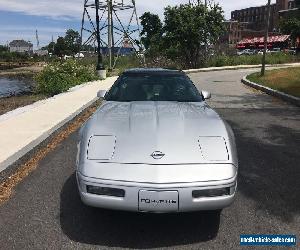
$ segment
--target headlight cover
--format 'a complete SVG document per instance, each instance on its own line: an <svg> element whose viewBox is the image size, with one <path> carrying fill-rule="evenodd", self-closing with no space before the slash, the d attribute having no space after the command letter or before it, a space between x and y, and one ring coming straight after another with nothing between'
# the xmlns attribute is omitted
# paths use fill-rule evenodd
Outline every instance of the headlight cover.
<svg viewBox="0 0 300 250"><path fill-rule="evenodd" d="M88 144L87 155L87 159L90 160L110 160L112 159L115 152L116 141L116 137L111 135L95 135L91 137L90 138Z"/></svg>
<svg viewBox="0 0 300 250"><path fill-rule="evenodd" d="M204 159L210 161L227 161L229 160L229 156L228 151L225 140L223 137L199 137L199 145Z"/></svg>

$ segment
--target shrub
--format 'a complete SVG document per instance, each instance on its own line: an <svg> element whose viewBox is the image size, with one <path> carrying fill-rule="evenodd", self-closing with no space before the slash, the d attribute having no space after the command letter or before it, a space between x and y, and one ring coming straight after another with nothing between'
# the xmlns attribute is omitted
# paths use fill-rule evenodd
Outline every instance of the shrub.
<svg viewBox="0 0 300 250"><path fill-rule="evenodd" d="M28 61L30 57L29 54L25 53L12 52L6 51L1 51L0 54L0 61L7 62L21 62Z"/></svg>
<svg viewBox="0 0 300 250"><path fill-rule="evenodd" d="M61 62L53 62L47 65L35 78L37 85L36 92L50 96L52 96L66 91L72 87L80 84L86 82L99 79L96 73L94 66L81 65L79 61L74 60L69 60Z"/></svg>

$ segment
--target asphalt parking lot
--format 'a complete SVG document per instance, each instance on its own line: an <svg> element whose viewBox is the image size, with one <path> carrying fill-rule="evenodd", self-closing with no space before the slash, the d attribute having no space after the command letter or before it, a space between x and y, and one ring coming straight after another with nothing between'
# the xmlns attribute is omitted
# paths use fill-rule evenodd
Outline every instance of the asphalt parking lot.
<svg viewBox="0 0 300 250"><path fill-rule="evenodd" d="M232 206L223 210L221 214L206 212L164 215L150 214L141 214L109 211L87 207L82 204L78 195L74 173L75 163L77 132L73 134L42 160L37 169L18 186L10 200L0 206L0 249L87 249L132 248L143 249L152 248L189 249L241 249L239 242L239 234L296 234L299 241L300 231L300 111L298 107L283 102L242 85L240 79L251 70L235 70L191 74L190 76L198 87L212 92L212 100L209 102L232 127L235 132L239 158L239 175L237 199Z"/></svg>

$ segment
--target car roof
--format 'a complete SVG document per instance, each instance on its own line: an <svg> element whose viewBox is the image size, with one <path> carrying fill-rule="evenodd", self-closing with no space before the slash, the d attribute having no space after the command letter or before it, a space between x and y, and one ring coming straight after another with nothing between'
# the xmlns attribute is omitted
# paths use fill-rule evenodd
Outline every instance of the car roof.
<svg viewBox="0 0 300 250"><path fill-rule="evenodd" d="M145 75L143 74L150 75L183 75L185 74L183 71L171 69L157 68L131 68L133 69L128 69L124 71L123 75Z"/></svg>

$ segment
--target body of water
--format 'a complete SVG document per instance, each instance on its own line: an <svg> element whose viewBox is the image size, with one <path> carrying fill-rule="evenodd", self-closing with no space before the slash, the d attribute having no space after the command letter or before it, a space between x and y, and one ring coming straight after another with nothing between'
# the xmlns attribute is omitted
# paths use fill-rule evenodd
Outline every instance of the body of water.
<svg viewBox="0 0 300 250"><path fill-rule="evenodd" d="M0 77L0 98L5 97L14 96L22 94L22 93L31 92L32 88L29 84L24 82L24 81L16 79L13 79Z"/></svg>

